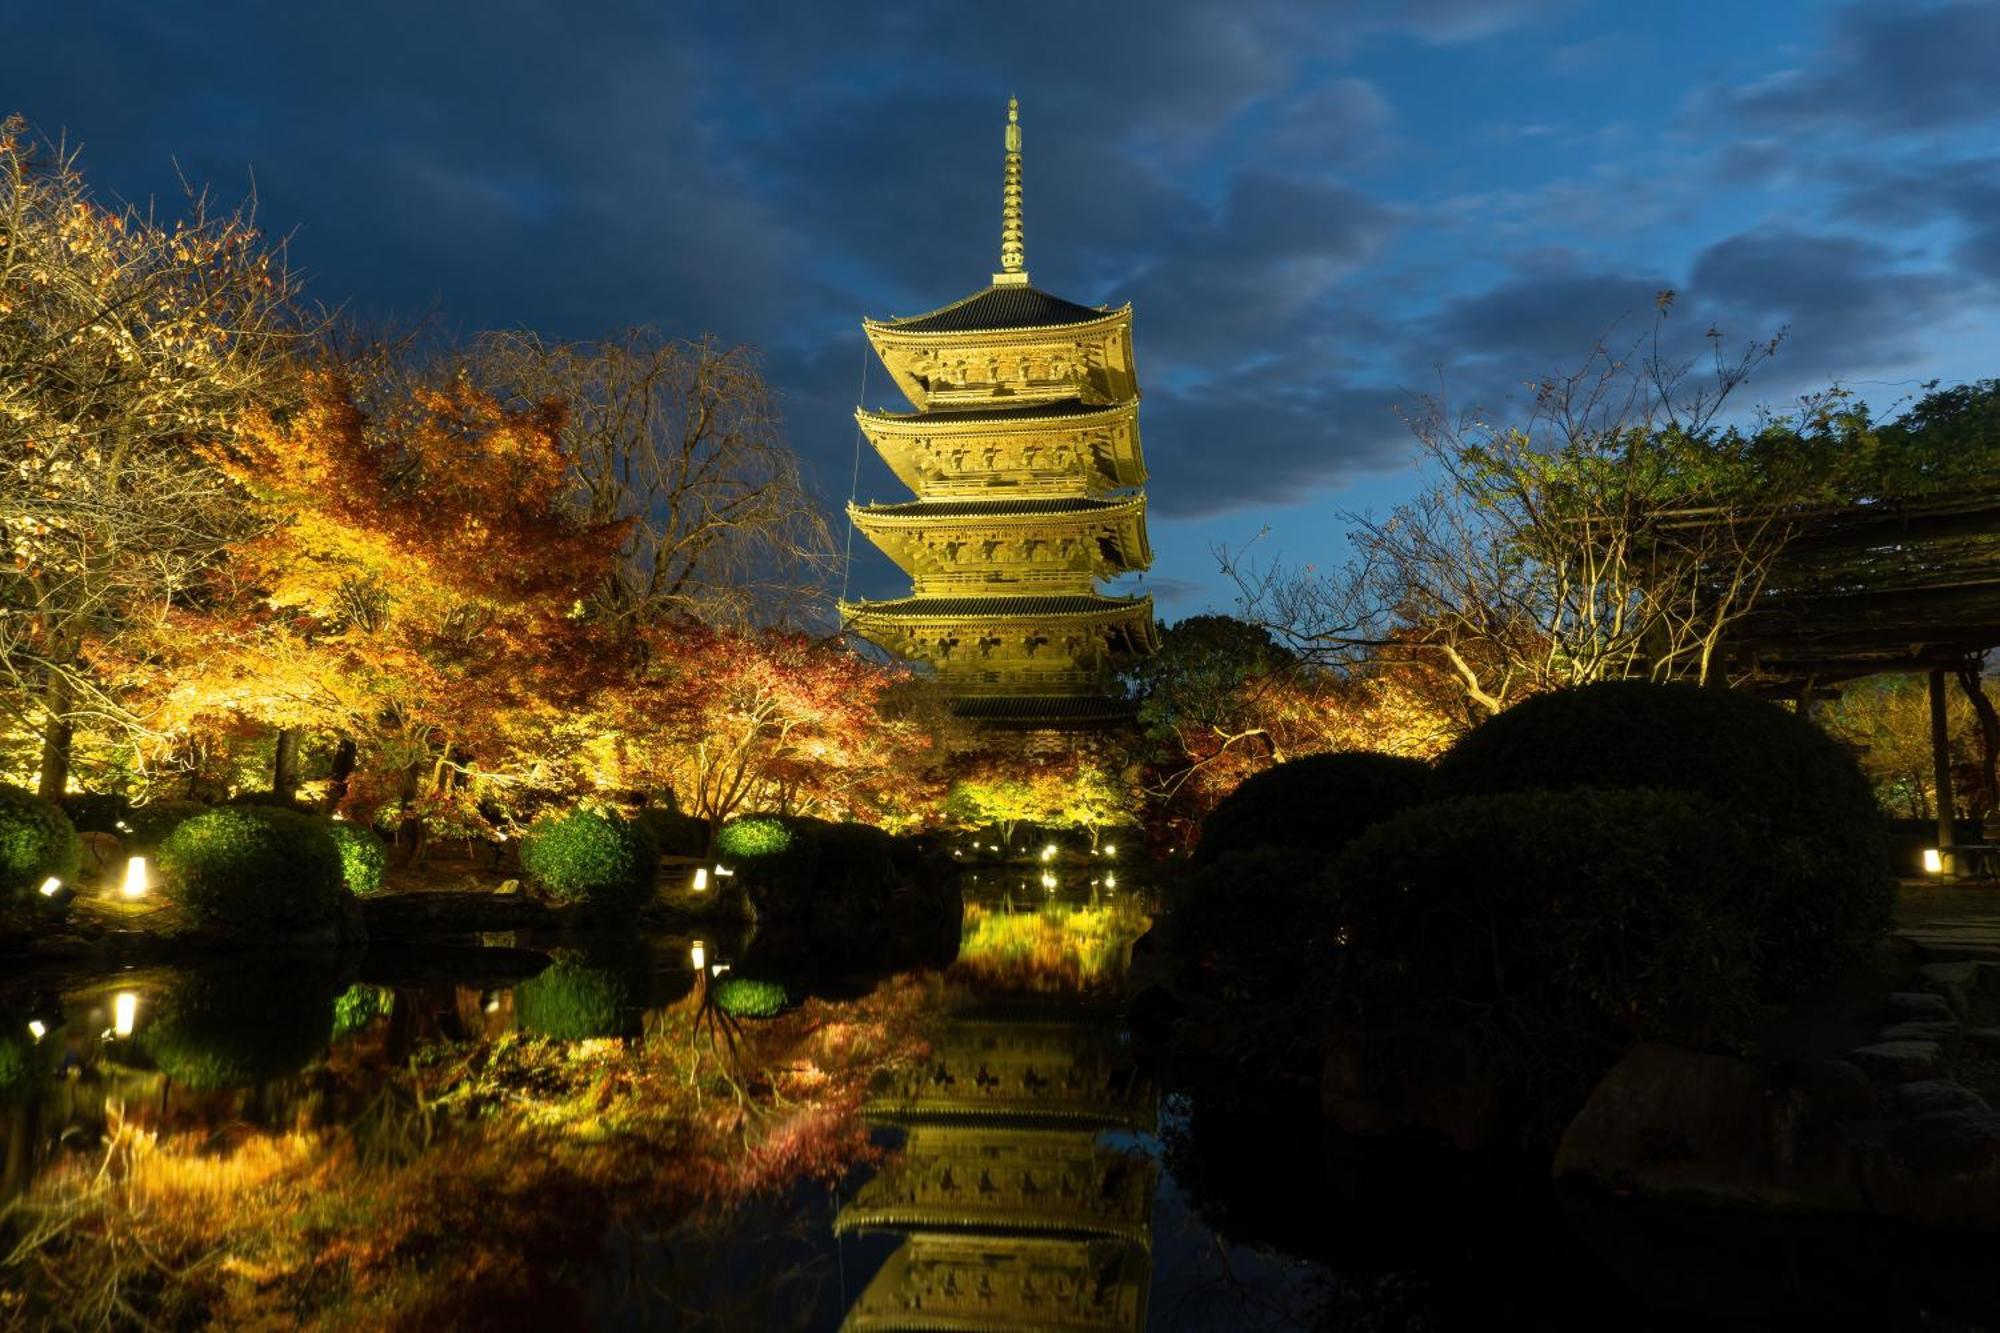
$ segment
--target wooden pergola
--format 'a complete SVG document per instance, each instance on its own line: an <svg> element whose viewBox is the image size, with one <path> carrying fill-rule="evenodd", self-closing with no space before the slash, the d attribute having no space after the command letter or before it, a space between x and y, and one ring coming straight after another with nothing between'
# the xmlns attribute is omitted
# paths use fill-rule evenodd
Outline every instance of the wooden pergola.
<svg viewBox="0 0 2000 1333"><path fill-rule="evenodd" d="M1737 668L1763 688L1808 703L1815 692L1843 681L1881 674L1928 674L1940 850L1949 870L1954 843L1952 784L1946 737L1947 672L1978 671L1985 654L2000 645L2000 487L1865 503L1786 517L1791 532L1753 609L1735 626L1728 643Z"/></svg>

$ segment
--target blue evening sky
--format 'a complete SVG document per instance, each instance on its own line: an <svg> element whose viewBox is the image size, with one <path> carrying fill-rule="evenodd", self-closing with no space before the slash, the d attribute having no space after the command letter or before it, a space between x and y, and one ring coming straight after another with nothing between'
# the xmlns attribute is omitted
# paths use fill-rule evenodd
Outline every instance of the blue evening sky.
<svg viewBox="0 0 2000 1333"><path fill-rule="evenodd" d="M824 0L719 4L359 1L333 6L68 0L16 18L0 57L0 105L84 147L83 166L105 194L172 202L176 169L231 194L255 180L266 227L287 234L314 296L372 318L437 315L453 330L523 324L565 338L641 324L757 345L784 400L789 432L831 506L847 499L863 361L860 316L917 313L976 290L997 265L1001 122L1010 92L1023 101L1029 266L1037 286L1085 303L1134 302L1157 568L1144 579L1168 620L1229 602L1209 551L1268 529L1265 549L1324 567L1345 558L1343 510L1387 507L1411 489L1411 442L1396 407L1429 390L1501 412L1521 382L1578 363L1601 334L1649 328L1657 290L1680 293L1671 328L1695 341L1712 323L1733 346L1791 330L1750 396L1776 405L1837 380L1884 408L1928 381L2000 375L2000 5L1989 3L1583 3L1579 0L1419 0L1415 3L842 3ZM856 591L895 594L897 571L857 541ZM900 498L896 482L870 453L860 469L861 498ZM866 397L891 402L878 371Z"/></svg>

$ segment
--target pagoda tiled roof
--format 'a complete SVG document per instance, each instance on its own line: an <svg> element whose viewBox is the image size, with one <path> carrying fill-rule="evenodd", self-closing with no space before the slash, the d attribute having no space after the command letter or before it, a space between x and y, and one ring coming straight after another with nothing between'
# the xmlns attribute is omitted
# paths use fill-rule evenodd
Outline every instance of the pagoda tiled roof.
<svg viewBox="0 0 2000 1333"><path fill-rule="evenodd" d="M1077 514L1128 508L1134 503L1134 497L1117 500L1104 500L1081 497L1020 497L1000 499L928 500L866 506L858 511L870 517L897 518L947 518L1033 516Z"/></svg>
<svg viewBox="0 0 2000 1333"><path fill-rule="evenodd" d="M896 619L934 617L963 618L1011 618L1083 615L1149 608L1150 598L1117 598L1080 594L1030 596L912 597L857 603L847 608L855 615L883 616Z"/></svg>
<svg viewBox="0 0 2000 1333"><path fill-rule="evenodd" d="M1087 403L1076 397L1013 407L984 407L956 410L946 408L913 413L867 412L868 416L876 420L897 424L944 425L966 423L998 423L1094 416L1122 411L1130 406L1130 402L1105 404Z"/></svg>
<svg viewBox="0 0 2000 1333"><path fill-rule="evenodd" d="M1073 325L1102 319L1112 312L1104 308L1083 306L1027 286L989 286L979 292L928 313L909 317L879 321L880 327L907 333L959 333Z"/></svg>
<svg viewBox="0 0 2000 1333"><path fill-rule="evenodd" d="M1014 695L961 697L952 703L953 712L966 719L993 722L1020 722L1110 720L1128 717L1136 711L1136 703L1099 694L1077 695Z"/></svg>

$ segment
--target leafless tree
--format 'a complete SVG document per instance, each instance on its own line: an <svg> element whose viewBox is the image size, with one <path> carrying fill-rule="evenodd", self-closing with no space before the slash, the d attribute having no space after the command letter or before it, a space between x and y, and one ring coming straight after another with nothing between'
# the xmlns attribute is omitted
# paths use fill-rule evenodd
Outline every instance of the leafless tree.
<svg viewBox="0 0 2000 1333"><path fill-rule="evenodd" d="M836 554L831 528L802 476L797 455L785 444L777 404L751 348L723 348L714 339L674 340L640 328L606 341L550 344L530 332L492 333L477 340L470 371L483 384L519 401L560 400L569 410L565 442L576 458L575 495L592 522L630 517L635 522L617 574L601 595L605 612L642 622L683 614L721 625L805 624L824 595Z"/></svg>
<svg viewBox="0 0 2000 1333"><path fill-rule="evenodd" d="M1495 713L1526 693L1607 678L1708 680L1729 668L1720 655L1728 634L1754 604L1792 531L1792 516L1810 485L1802 451L1768 447L1829 412L1829 399L1805 400L1797 418L1766 419L1752 431L1721 428L1717 419L1735 391L1777 346L1777 338L1728 359L1711 328L1711 374L1691 379L1692 364L1664 358L1657 321L1652 335L1616 353L1600 343L1581 368L1534 383L1532 404L1516 422L1452 413L1434 396L1409 417L1429 484L1384 519L1348 513L1356 558L1342 570L1324 573L1258 562L1247 548L1216 553L1247 614L1309 660L1336 665L1404 658L1450 673L1474 707ZM1673 297L1661 293L1662 320Z"/></svg>
<svg viewBox="0 0 2000 1333"><path fill-rule="evenodd" d="M0 716L14 732L39 732L38 788L57 796L68 786L72 740L78 727L138 727L93 664L101 649L187 592L242 521L237 496L204 461L204 450L225 437L245 406L280 389L294 340L310 335L295 309L296 283L255 227L254 200L224 211L190 188L183 216L170 220L136 208L106 209L92 198L70 148L36 140L22 120L0 122Z"/></svg>

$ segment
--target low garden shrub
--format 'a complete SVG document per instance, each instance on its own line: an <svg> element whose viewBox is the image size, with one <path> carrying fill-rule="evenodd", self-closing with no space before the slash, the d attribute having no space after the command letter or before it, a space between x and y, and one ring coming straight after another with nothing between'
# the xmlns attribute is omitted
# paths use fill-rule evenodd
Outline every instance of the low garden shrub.
<svg viewBox="0 0 2000 1333"><path fill-rule="evenodd" d="M631 963L622 959L594 959L579 952L561 951L547 969L518 985L514 994L516 1018L524 1031L561 1040L637 1035L642 1019L643 979Z"/></svg>
<svg viewBox="0 0 2000 1333"><path fill-rule="evenodd" d="M158 847L183 822L213 808L201 802L189 800L167 800L151 802L131 809L123 818L128 829L121 831L132 845L143 847Z"/></svg>
<svg viewBox="0 0 2000 1333"><path fill-rule="evenodd" d="M121 794L109 793L73 793L64 797L59 804L79 833L122 834L120 823L129 823L128 817L131 807L129 799Z"/></svg>
<svg viewBox="0 0 2000 1333"><path fill-rule="evenodd" d="M820 894L838 898L884 899L899 880L894 836L884 830L864 824L814 821L812 828L819 845L819 861L814 886Z"/></svg>
<svg viewBox="0 0 2000 1333"><path fill-rule="evenodd" d="M1336 752L1306 756L1275 766L1244 781L1208 814L1192 859L1196 865L1211 863L1223 855L1262 846L1301 848L1336 854L1370 825L1430 798L1433 773L1423 761L1367 752Z"/></svg>
<svg viewBox="0 0 2000 1333"><path fill-rule="evenodd" d="M194 1089L206 1091L256 1085L297 1072L327 1048L334 1028L334 1004L328 979L314 970L262 968L246 972L186 977L162 998L152 1020L140 1030L140 1044L164 1074Z"/></svg>
<svg viewBox="0 0 2000 1333"><path fill-rule="evenodd" d="M709 846L710 830L707 821L697 816L683 814L669 807L649 806L640 809L634 817L636 821L644 824L653 835L660 854L700 858L706 854Z"/></svg>
<svg viewBox="0 0 2000 1333"><path fill-rule="evenodd" d="M721 862L741 875L749 886L782 894L799 894L811 889L819 869L820 840L811 822L772 815L750 815L731 820L722 827L717 839L717 852Z"/></svg>
<svg viewBox="0 0 2000 1333"><path fill-rule="evenodd" d="M587 904L621 914L635 913L655 895L659 854L651 832L641 823L586 809L578 809L562 815L544 816L531 826L521 844L521 864L530 877L559 902Z"/></svg>
<svg viewBox="0 0 2000 1333"><path fill-rule="evenodd" d="M1188 872L1176 886L1169 928L1179 971L1187 982L1202 991L1233 1000L1292 1002L1306 992L1312 971L1330 957L1331 937L1336 926L1330 860L1323 851L1264 846L1230 853Z"/></svg>
<svg viewBox="0 0 2000 1333"><path fill-rule="evenodd" d="M1895 885L1888 871L1885 825L1869 784L1851 754L1817 727L1772 703L1735 691L1641 682L1606 682L1531 698L1478 727L1438 761L1437 777L1443 793L1467 795L1538 789L1651 787L1699 793L1723 808L1748 836L1744 853L1757 867L1743 890L1755 903L1759 983L1771 999L1794 996L1879 939L1889 926Z"/></svg>
<svg viewBox="0 0 2000 1333"><path fill-rule="evenodd" d="M350 986L335 999L332 1039L340 1040L369 1026L375 1019L393 1013L396 995L392 990L366 983L358 982Z"/></svg>
<svg viewBox="0 0 2000 1333"><path fill-rule="evenodd" d="M324 821L278 809L242 806L214 808L179 823L160 846L159 863L170 896L194 921L244 927L294 927L324 924L337 918L345 894L341 855Z"/></svg>
<svg viewBox="0 0 2000 1333"><path fill-rule="evenodd" d="M379 891L383 885L388 866L388 849L384 842L371 830L346 820L327 820L324 826L339 852L344 883L351 892L365 896Z"/></svg>
<svg viewBox="0 0 2000 1333"><path fill-rule="evenodd" d="M717 984L714 994L714 1004L722 1011L735 1017L752 1018L769 1018L781 1013L790 1001L787 986L778 981L733 976L724 978Z"/></svg>
<svg viewBox="0 0 2000 1333"><path fill-rule="evenodd" d="M74 827L58 806L20 787L0 783L0 905L32 902L42 882L52 876L73 884L81 862L81 845Z"/></svg>
<svg viewBox="0 0 2000 1333"><path fill-rule="evenodd" d="M1636 1042L1656 1038L1699 1046L1736 1036L1756 1011L1755 938L1746 839L1721 807L1694 792L1581 790L1458 797L1409 810L1362 834L1337 863L1338 924L1327 953L1329 989L1341 1017L1365 1022L1414 1023L1462 1034L1488 1061L1531 1125L1561 1125L1619 1054Z"/></svg>

